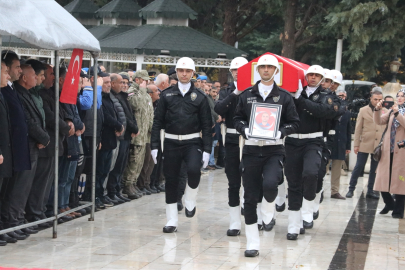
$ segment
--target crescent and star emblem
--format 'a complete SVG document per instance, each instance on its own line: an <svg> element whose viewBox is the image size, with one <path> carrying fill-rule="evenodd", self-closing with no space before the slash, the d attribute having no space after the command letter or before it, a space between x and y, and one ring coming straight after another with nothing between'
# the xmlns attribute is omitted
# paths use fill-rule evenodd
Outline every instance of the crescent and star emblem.
<svg viewBox="0 0 405 270"><path fill-rule="evenodd" d="M73 67L72 65L72 69L74 72L74 68L76 64L77 61L78 65L79 68L79 62L80 58L79 55L76 55L75 59L74 60ZM73 76L71 84L74 84L75 79L74 76ZM73 74L77 74L79 71L79 69L77 69L76 73Z"/></svg>

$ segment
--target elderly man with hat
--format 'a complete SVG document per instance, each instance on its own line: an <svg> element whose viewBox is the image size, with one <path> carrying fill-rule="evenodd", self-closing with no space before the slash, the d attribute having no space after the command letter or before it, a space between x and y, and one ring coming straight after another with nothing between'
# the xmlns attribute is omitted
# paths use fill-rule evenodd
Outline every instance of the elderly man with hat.
<svg viewBox="0 0 405 270"><path fill-rule="evenodd" d="M133 78L133 83L128 91L128 101L137 121L138 129L138 135L132 139L130 147L130 154L126 168L123 175L124 187L123 193L127 194L129 199L137 199L146 194L150 195L151 193L146 189L140 190L137 186L137 181L143 166L147 144L150 140L150 133L152 128L154 111L151 97L147 92L146 86L150 78L146 70L139 70L134 73Z"/></svg>
<svg viewBox="0 0 405 270"><path fill-rule="evenodd" d="M185 191L185 215L190 218L194 216L196 212L196 200L201 174L201 165L204 169L208 164L211 148L212 138L211 131L212 123L211 112L207 98L203 92L197 89L191 81L195 71L195 64L193 60L187 57L183 57L178 60L176 67L177 75L179 82L162 92L158 106L155 111L155 116L152 130L151 147L151 153L156 165L156 159L158 152L158 148L161 147L160 138L161 130L165 130L163 151L164 159L163 169L166 180L166 210L167 222L162 232L171 233L177 231L178 222L177 195L179 180L179 176L183 160L187 166L188 182ZM200 138L200 131L202 135Z"/></svg>

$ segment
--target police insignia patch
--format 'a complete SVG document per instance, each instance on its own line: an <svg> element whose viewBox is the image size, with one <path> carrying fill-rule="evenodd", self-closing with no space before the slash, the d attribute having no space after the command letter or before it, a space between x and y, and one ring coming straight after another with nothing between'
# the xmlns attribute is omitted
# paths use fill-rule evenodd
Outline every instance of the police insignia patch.
<svg viewBox="0 0 405 270"><path fill-rule="evenodd" d="M333 104L331 103L333 103L331 98L328 98L328 104L331 105Z"/></svg>
<svg viewBox="0 0 405 270"><path fill-rule="evenodd" d="M197 98L197 94L193 92L191 95L191 100L193 101Z"/></svg>
<svg viewBox="0 0 405 270"><path fill-rule="evenodd" d="M280 98L280 96L275 96L274 98L273 96L273 100L276 104L279 100Z"/></svg>
<svg viewBox="0 0 405 270"><path fill-rule="evenodd" d="M313 101L314 101L318 100L319 96L318 94L313 96Z"/></svg>
<svg viewBox="0 0 405 270"><path fill-rule="evenodd" d="M338 110L338 106L336 105L334 105L334 109L337 113Z"/></svg>

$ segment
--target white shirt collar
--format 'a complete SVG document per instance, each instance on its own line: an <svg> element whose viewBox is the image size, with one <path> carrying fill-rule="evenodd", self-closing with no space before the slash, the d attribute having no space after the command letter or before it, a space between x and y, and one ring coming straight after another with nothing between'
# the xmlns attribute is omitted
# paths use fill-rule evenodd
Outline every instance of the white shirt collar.
<svg viewBox="0 0 405 270"><path fill-rule="evenodd" d="M184 84L180 82L178 82L178 87L180 91L180 92L183 96L184 97L187 92L188 92L191 87L191 82L189 82L186 84Z"/></svg>
<svg viewBox="0 0 405 270"><path fill-rule="evenodd" d="M8 81L8 84L11 88L12 86L13 85L11 81Z"/></svg>
<svg viewBox="0 0 405 270"><path fill-rule="evenodd" d="M264 101L271 92L273 88L274 83L268 86L265 85L260 82L258 86L259 92L263 99Z"/></svg>
<svg viewBox="0 0 405 270"><path fill-rule="evenodd" d="M306 91L308 97L311 95L316 91L317 87L311 87L307 86Z"/></svg>

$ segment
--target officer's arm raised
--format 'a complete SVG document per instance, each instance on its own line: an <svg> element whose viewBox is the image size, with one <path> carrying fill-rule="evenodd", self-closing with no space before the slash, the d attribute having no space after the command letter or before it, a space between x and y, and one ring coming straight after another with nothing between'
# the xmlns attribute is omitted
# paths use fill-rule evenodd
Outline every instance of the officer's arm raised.
<svg viewBox="0 0 405 270"><path fill-rule="evenodd" d="M222 116L223 116L228 112L229 108L232 108L229 105L233 102L237 102L238 96L232 93L228 95L225 98L225 90L221 90L223 91L220 91L220 97L217 103L215 104L214 111L218 114Z"/></svg>
<svg viewBox="0 0 405 270"><path fill-rule="evenodd" d="M304 107L307 111L309 113L315 117L319 118L328 119L334 119L336 116L336 112L333 107L333 105L326 104L322 103L319 103L300 97L299 102L304 105Z"/></svg>

